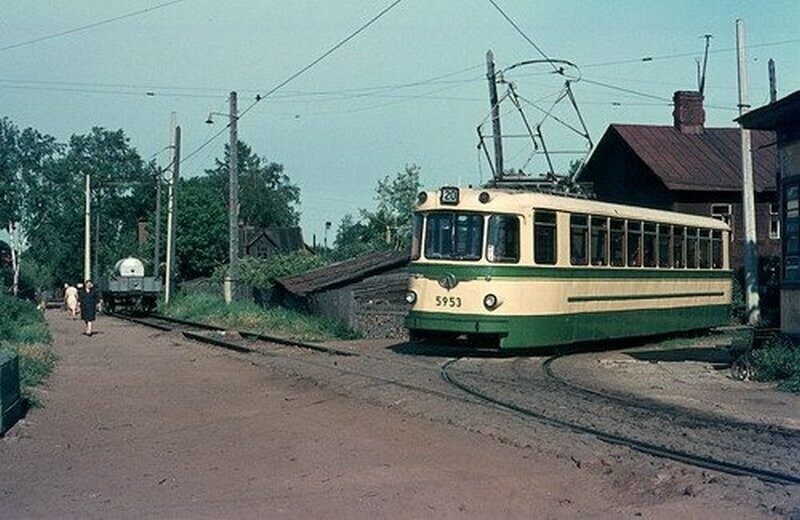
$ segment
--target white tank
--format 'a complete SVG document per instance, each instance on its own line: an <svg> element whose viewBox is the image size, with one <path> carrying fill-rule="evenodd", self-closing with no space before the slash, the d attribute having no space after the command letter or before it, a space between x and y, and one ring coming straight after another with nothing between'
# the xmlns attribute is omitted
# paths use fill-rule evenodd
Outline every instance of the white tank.
<svg viewBox="0 0 800 520"><path fill-rule="evenodd" d="M144 277L144 265L138 258L131 257L120 260L116 263L114 269L116 274L122 277Z"/></svg>

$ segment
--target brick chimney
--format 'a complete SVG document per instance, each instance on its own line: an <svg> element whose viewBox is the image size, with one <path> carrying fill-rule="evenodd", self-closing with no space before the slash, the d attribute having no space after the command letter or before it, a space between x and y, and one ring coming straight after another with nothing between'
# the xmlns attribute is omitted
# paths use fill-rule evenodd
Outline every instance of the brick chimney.
<svg viewBox="0 0 800 520"><path fill-rule="evenodd" d="M699 134L704 132L705 112L703 106L703 95L696 91L676 91L673 96L674 108L673 115L674 127L685 134Z"/></svg>

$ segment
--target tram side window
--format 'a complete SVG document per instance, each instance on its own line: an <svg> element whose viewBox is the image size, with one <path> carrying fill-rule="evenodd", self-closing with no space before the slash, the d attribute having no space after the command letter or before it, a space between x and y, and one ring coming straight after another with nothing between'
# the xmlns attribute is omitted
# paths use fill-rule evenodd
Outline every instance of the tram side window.
<svg viewBox="0 0 800 520"><path fill-rule="evenodd" d="M628 221L627 226L627 251L628 259L627 266L638 267L642 265L641 261L642 241L642 223L639 221Z"/></svg>
<svg viewBox="0 0 800 520"><path fill-rule="evenodd" d="M659 236L658 247L659 251L658 258L658 263L659 267L667 268L672 267L672 246L671 241L672 229L670 225L659 224Z"/></svg>
<svg viewBox="0 0 800 520"><path fill-rule="evenodd" d="M625 254L624 250L625 242L625 223L623 220L611 219L610 224L610 261L612 266L620 267L625 265Z"/></svg>
<svg viewBox="0 0 800 520"><path fill-rule="evenodd" d="M685 260L685 228L681 226L675 226L673 236L673 248L674 268L685 268L686 265Z"/></svg>
<svg viewBox="0 0 800 520"><path fill-rule="evenodd" d="M557 263L557 244L556 213L547 211L536 211L534 215L534 260L536 264L543 264L552 265Z"/></svg>
<svg viewBox="0 0 800 520"><path fill-rule="evenodd" d="M644 267L656 267L656 225L652 223L645 223L644 226L643 245L644 257Z"/></svg>
<svg viewBox="0 0 800 520"><path fill-rule="evenodd" d="M723 269L723 259L722 236L722 232L719 230L712 230L711 247L711 254L712 268L717 269Z"/></svg>
<svg viewBox="0 0 800 520"><path fill-rule="evenodd" d="M697 259L697 246L698 228L687 228L686 257L687 268L693 269L697 267L698 264Z"/></svg>
<svg viewBox="0 0 800 520"><path fill-rule="evenodd" d="M490 262L503 263L514 263L518 262L520 257L519 237L519 219L514 215L491 215L489 219L487 246L487 258Z"/></svg>
<svg viewBox="0 0 800 520"><path fill-rule="evenodd" d="M411 255L411 260L416 260L420 258L421 254L421 248L423 225L423 216L417 213L413 215L412 228Z"/></svg>
<svg viewBox="0 0 800 520"><path fill-rule="evenodd" d="M710 245L710 230L704 229L699 229L699 238L698 245L699 251L698 255L699 263L699 267L702 268L707 269L711 267Z"/></svg>
<svg viewBox="0 0 800 520"><path fill-rule="evenodd" d="M588 244L588 217L585 215L571 215L570 220L570 259L572 265L588 265L588 260L587 248Z"/></svg>
<svg viewBox="0 0 800 520"><path fill-rule="evenodd" d="M591 242L590 246L591 258L591 264L597 266L607 265L608 261L608 219L604 217L593 216L590 218Z"/></svg>

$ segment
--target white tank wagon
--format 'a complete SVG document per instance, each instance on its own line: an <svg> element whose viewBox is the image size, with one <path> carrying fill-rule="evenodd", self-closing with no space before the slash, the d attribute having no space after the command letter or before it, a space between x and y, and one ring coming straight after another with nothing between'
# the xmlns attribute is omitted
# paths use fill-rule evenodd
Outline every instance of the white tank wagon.
<svg viewBox="0 0 800 520"><path fill-rule="evenodd" d="M145 276L145 267L141 260L133 257L127 257L116 262L112 275L101 279L98 284L105 308L110 312L121 308L132 310L150 312L155 306L163 288L162 281L159 277L151 276Z"/></svg>

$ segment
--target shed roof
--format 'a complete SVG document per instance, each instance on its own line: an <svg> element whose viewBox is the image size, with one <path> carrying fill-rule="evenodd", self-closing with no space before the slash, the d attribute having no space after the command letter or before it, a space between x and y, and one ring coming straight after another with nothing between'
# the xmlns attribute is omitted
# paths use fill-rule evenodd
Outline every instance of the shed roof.
<svg viewBox="0 0 800 520"><path fill-rule="evenodd" d="M682 191L740 191L742 185L741 162L741 139L739 128L705 128L702 133L692 134L684 133L672 126L636 125L611 124L603 139L615 132L654 174L658 176L668 189ZM775 150L773 146L775 139L773 132L752 131L753 169L756 191L775 191Z"/></svg>
<svg viewBox="0 0 800 520"><path fill-rule="evenodd" d="M276 283L291 293L300 297L332 287L345 284L352 281L358 281L366 277L406 264L410 261L409 251L383 251L360 256L310 271L301 275L277 279Z"/></svg>

